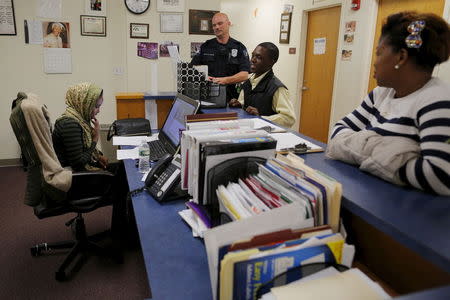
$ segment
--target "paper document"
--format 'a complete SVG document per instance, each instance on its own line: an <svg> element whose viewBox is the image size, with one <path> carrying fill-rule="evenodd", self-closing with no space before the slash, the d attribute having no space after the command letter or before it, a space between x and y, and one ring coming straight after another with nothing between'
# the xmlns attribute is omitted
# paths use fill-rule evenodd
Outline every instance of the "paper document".
<svg viewBox="0 0 450 300"><path fill-rule="evenodd" d="M286 148L291 148L298 144L303 143L305 143L309 148L310 146L310 151L318 151L323 150L322 148L292 133L288 132L289 133L276 133L270 134L270 136L277 140L277 146L276 150L279 151Z"/></svg>
<svg viewBox="0 0 450 300"><path fill-rule="evenodd" d="M158 135L155 134L151 136L113 136L113 145L120 146L122 145L139 146L143 139L144 140L148 142L153 141L158 139Z"/></svg>
<svg viewBox="0 0 450 300"><path fill-rule="evenodd" d="M136 147L132 149L121 149L117 150L117 160L130 159L138 159L139 155L139 151L138 147Z"/></svg>
<svg viewBox="0 0 450 300"><path fill-rule="evenodd" d="M178 47L176 46L170 45L172 46L167 46L169 53L170 57L178 62L178 61L182 61L181 60L178 50Z"/></svg>
<svg viewBox="0 0 450 300"><path fill-rule="evenodd" d="M257 118L253 118L255 119L252 119L254 123L254 128L257 129L265 127L270 127L270 131L271 133L275 133L286 132L286 130L269 122L268 122L263 119Z"/></svg>
<svg viewBox="0 0 450 300"><path fill-rule="evenodd" d="M212 106L216 104L214 103L213 103L205 101L201 101L201 105L206 106Z"/></svg>

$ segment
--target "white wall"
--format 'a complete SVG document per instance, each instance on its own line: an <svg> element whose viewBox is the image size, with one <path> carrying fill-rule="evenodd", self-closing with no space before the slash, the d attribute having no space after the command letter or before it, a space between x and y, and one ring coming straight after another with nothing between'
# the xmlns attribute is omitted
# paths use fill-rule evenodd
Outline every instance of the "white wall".
<svg viewBox="0 0 450 300"><path fill-rule="evenodd" d="M378 5L378 0L367 0L361 1L361 9L357 11L350 10L350 0L330 0L316 1L292 0L250 0L246 1L232 0L221 0L221 9L228 13L234 25L232 35L245 44L250 53L257 44L264 41L274 42L280 48L280 59L274 68L275 74L288 86L292 101L299 117L301 99L300 84L303 79L303 71L308 11L337 5L341 5L341 28L339 34L334 86L332 100L332 109L330 119L330 128L337 121L356 107L367 93L369 75ZM291 36L289 45L283 44L278 44L278 37L280 22L280 14L284 4L294 4L294 9L291 30ZM343 27L345 23L354 19L357 23L354 43L351 47L353 54L351 61L341 61L340 54L343 47ZM436 68L435 75L450 82L450 61ZM450 0L446 0L443 18L450 19ZM288 47L294 47L298 50L295 55L288 54ZM258 13L255 18L253 14L256 8ZM298 122L292 128L298 128Z"/></svg>
<svg viewBox="0 0 450 300"><path fill-rule="evenodd" d="M36 0L14 0L17 36L0 36L0 89L2 93L3 107L0 112L0 159L19 158L19 148L9 122L10 106L18 91L32 92L37 94L48 107L53 121L65 110L65 93L68 87L79 82L88 81L94 82L103 88L105 100L99 115L100 123L107 124L116 119L115 93L120 92L143 92L150 88L150 65L151 61L137 56L137 41L156 42L171 40L180 42L182 59L190 60L190 41L201 42L213 36L188 34L188 9L198 9L219 10L220 0L203 1L199 0L187 0L184 17L184 33L160 34L159 14L156 10L156 1L151 1L151 6L147 12L141 15L134 15L128 12L122 0L109 0L107 7L107 37L80 36L80 15L84 15L84 0L62 0L62 16L59 21L70 22L73 72L69 74L44 74L43 69L42 45L24 44L24 19L47 21L54 21L36 17ZM152 61L158 63L159 91L173 90L172 70L167 57ZM149 39L129 39L129 22L138 23L150 23ZM113 69L118 67L124 70L123 75L113 75Z"/></svg>
<svg viewBox="0 0 450 300"><path fill-rule="evenodd" d="M159 28L159 14L156 10L156 1L151 1L151 8L142 15L133 15L126 10L122 0L108 1L107 12L107 37L89 37L80 35L79 15L84 14L84 1L62 0L62 17L60 21L70 22L73 70L73 74L44 74L42 64L42 46L25 44L23 23L24 19L44 20L36 17L35 8L36 0L14 0L17 36L0 36L0 88L4 105L0 112L0 159L19 158L19 149L9 123L10 105L18 91L34 92L39 95L49 108L53 120L65 110L64 97L68 86L83 81L93 81L104 88L105 100L99 118L101 123L110 123L116 118L115 97L116 92L141 92L150 89L150 64L155 61L158 65L158 87L160 91L173 90L173 77L169 59L163 58L153 61L137 57L137 41L158 42L170 40L180 43L182 60L190 60L190 42L202 42L212 36L188 34L188 9L221 10L228 13L232 22L231 35L245 44L250 53L259 42L272 41L280 48L280 58L274 69L276 74L288 86L295 108L298 113L301 96L299 83L303 78L303 71L307 16L307 11L342 4L341 13L341 27L346 21L357 20L352 62L341 62L339 55L342 45L342 29L340 32L333 98L333 104L330 125L352 110L366 94L377 9L377 0L363 0L361 9L355 12L350 9L350 0L323 0L313 5L311 0L212 0L208 1L196 0L186 0L184 19L184 33L161 34ZM284 4L294 4L294 9L289 44L278 44L280 17ZM129 22L150 24L150 38L143 40L129 38ZM437 68L435 74L450 82L450 61ZM450 21L450 0L445 1L444 17ZM115 67L123 68L124 75L112 75ZM288 54L288 47L295 47L297 51L294 55ZM299 128L297 123L293 128Z"/></svg>

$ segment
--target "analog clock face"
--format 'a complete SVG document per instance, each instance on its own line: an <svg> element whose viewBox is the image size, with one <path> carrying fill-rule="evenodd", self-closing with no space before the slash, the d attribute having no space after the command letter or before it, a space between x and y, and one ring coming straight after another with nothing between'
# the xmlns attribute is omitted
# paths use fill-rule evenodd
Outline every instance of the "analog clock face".
<svg viewBox="0 0 450 300"><path fill-rule="evenodd" d="M149 7L150 5L150 0L124 0L126 6L129 11L135 14L141 14L145 12Z"/></svg>

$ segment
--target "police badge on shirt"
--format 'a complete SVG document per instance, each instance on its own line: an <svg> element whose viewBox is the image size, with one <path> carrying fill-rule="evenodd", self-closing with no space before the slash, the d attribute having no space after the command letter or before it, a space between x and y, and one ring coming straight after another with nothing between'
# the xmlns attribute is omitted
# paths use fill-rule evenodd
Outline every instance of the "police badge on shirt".
<svg viewBox="0 0 450 300"><path fill-rule="evenodd" d="M231 49L231 56L233 57L237 57L238 51L238 49Z"/></svg>

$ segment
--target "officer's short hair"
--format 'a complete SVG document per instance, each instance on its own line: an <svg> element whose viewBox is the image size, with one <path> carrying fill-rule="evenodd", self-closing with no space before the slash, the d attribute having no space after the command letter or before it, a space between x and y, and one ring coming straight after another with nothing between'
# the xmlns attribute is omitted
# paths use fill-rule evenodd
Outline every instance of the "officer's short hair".
<svg viewBox="0 0 450 300"><path fill-rule="evenodd" d="M268 52L271 59L276 63L279 57L279 51L278 47L274 44L270 42L262 42L264 43L260 43L258 46L265 48Z"/></svg>

